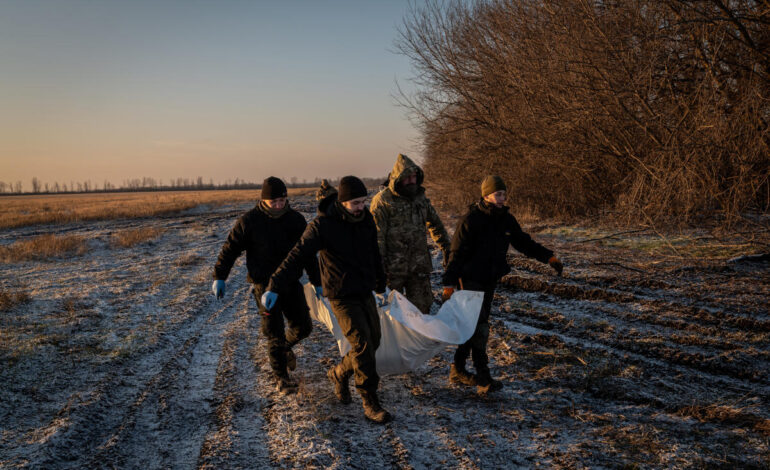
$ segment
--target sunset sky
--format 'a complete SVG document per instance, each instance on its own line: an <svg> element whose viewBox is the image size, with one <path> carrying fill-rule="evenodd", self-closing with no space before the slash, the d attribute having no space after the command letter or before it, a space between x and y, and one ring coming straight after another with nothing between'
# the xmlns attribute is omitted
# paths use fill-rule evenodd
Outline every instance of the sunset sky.
<svg viewBox="0 0 770 470"><path fill-rule="evenodd" d="M270 175L311 179L344 175L385 176L399 152L420 158L417 135L395 100L396 82L408 88L411 74L409 60L393 52L397 30L409 9L408 0L263 1L59 0L0 0L0 182L22 181L25 190L30 190L32 176L49 183L91 180L101 185L105 179L119 186L125 179L148 176L159 179L204 177L218 182L238 178L257 182Z"/></svg>

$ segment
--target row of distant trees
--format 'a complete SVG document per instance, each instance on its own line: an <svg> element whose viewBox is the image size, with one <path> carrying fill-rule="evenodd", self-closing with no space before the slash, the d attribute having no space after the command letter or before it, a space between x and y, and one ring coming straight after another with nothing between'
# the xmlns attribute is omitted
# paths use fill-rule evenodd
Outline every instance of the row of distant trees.
<svg viewBox="0 0 770 470"><path fill-rule="evenodd" d="M194 179L186 178L171 179L164 183L162 179L148 177L129 179L124 180L122 184L118 186L106 180L100 185L89 180L85 181L71 181L67 183L56 182L52 183L42 181L36 177L31 178L31 191L26 191L21 181L7 182L0 181L0 194L47 194L70 193L109 192L160 191L254 189L261 189L261 184L237 178L217 183L211 178L206 181L200 176ZM312 187L320 185L321 179L317 178L311 181L292 177L284 180L289 187ZM381 183L384 178L361 178L368 186L375 186ZM328 178L331 184L337 185L340 178Z"/></svg>
<svg viewBox="0 0 770 470"><path fill-rule="evenodd" d="M496 173L506 177L513 202L547 216L610 214L614 220L685 222L715 216L731 221L752 211L770 212L770 3L766 0L469 0L428 1L406 18L396 47L410 59L415 69L416 92L402 96L423 136L426 180L434 186L432 194L458 206L478 197L478 183L485 174Z"/></svg>

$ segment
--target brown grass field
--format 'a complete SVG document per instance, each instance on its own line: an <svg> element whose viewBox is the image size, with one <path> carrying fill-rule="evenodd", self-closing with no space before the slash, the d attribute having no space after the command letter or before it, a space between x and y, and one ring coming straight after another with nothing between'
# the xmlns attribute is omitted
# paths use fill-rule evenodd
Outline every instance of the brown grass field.
<svg viewBox="0 0 770 470"><path fill-rule="evenodd" d="M224 204L256 200L259 195L259 190L249 189L247 190L151 192L67 194L11 196L0 198L0 228L14 228L32 225L129 218L152 217L171 214L203 205L219 206ZM289 188L289 196L297 196L314 192L316 188Z"/></svg>

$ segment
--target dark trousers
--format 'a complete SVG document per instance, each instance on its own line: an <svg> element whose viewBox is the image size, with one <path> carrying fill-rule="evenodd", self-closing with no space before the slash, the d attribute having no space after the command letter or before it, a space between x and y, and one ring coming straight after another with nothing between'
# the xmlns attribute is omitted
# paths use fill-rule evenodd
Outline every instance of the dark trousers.
<svg viewBox="0 0 770 470"><path fill-rule="evenodd" d="M375 353L380 344L381 330L379 316L373 295L366 295L358 298L334 299L329 299L333 312L342 331L351 346L351 350L345 355L335 369L335 373L339 378L348 377L353 374L358 391L376 392L379 382L379 377L376 370L376 364Z"/></svg>
<svg viewBox="0 0 770 470"><path fill-rule="evenodd" d="M491 305L494 294L495 284L490 285L486 285L463 279L463 289L485 292L482 305L475 331L471 338L465 343L458 346L454 358L455 365L464 367L467 359L472 353L472 359L476 374L484 373L489 371L488 362L488 356L486 350L489 334L489 318L491 310Z"/></svg>
<svg viewBox="0 0 770 470"><path fill-rule="evenodd" d="M265 285L255 283L253 291L259 310L261 318L261 332L268 340L268 353L270 364L275 374L280 375L287 375L287 361L286 356L287 350L309 335L312 330L312 324L302 285L297 281L288 286L286 290L278 293L278 301L269 313L261 302L261 297L265 290ZM285 330L284 317L289 328Z"/></svg>

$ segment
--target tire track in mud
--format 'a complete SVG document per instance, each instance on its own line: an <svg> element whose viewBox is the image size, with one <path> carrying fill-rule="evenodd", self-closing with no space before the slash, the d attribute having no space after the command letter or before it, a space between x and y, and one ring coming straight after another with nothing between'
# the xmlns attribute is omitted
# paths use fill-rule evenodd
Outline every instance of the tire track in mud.
<svg viewBox="0 0 770 470"><path fill-rule="evenodd" d="M680 313L687 318L697 320L705 324L721 328L729 327L740 330L770 332L770 319L766 320L758 319L743 315L732 314L721 310L712 311L706 309L678 304L673 302L656 299L649 299L636 295L623 292L615 292L600 288L585 288L572 284L546 282L535 278L512 275L508 275L501 280L501 285L514 291L519 290L536 293L543 293L568 300L585 300L604 301L610 303L636 303L642 305L647 305L657 310L672 311Z"/></svg>
<svg viewBox="0 0 770 470"><path fill-rule="evenodd" d="M208 327L227 309L227 305L204 316L192 315L174 331L167 332L157 346L138 358L117 363L114 369L89 392L77 392L53 420L66 423L65 427L57 429L55 433L37 449L28 449L27 456L41 468L62 467L82 467L86 461L97 467L105 466L105 461L111 461L120 468L129 456L121 455L124 450L122 444L129 437L138 419L146 418L141 414L147 402L160 404L160 391L175 377L179 368L183 369L190 359L204 332L212 330ZM145 453L143 448L139 454Z"/></svg>
<svg viewBox="0 0 770 470"><path fill-rule="evenodd" d="M269 466L268 445L264 438L264 423L261 418L260 410L262 399L253 392L256 381L254 366L249 357L249 352L254 344L254 328L250 321L249 306L250 296L246 296L237 312L235 319L226 327L225 340L217 369L212 402L212 427L207 433L198 457L197 468L263 468Z"/></svg>
<svg viewBox="0 0 770 470"><path fill-rule="evenodd" d="M754 395L765 398L770 392L770 387L759 387L755 384L749 384L732 377L712 374L638 353L625 351L604 343L549 330L542 329L504 314L498 323L492 329L504 329L497 335L505 338L507 333L517 336L529 337L541 342L545 340L551 347L560 345L585 351L600 351L608 354L624 364L643 364L646 370L656 371L654 382L637 382L632 394L613 388L613 393L621 392L624 399L636 404L653 406L658 409L669 412L677 412L686 406L696 402L703 402L707 397L711 397L715 403L728 394L738 397L748 397ZM755 417L761 421L770 418L761 414ZM661 389L669 391L661 394Z"/></svg>

